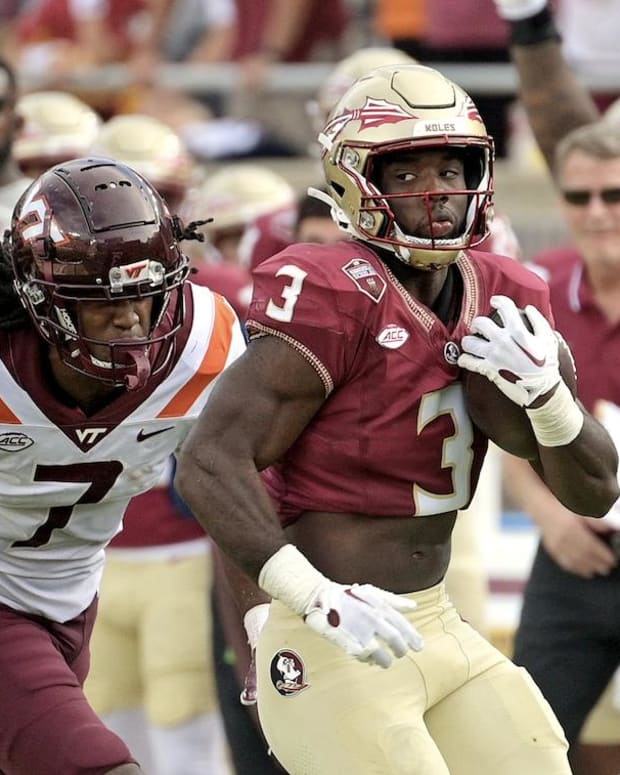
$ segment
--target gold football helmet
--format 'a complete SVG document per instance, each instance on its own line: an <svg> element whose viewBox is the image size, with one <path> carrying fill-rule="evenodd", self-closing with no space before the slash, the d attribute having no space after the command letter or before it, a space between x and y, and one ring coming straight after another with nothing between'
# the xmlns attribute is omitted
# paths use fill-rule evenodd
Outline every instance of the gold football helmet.
<svg viewBox="0 0 620 775"><path fill-rule="evenodd" d="M192 168L191 157L178 134L169 126L156 118L143 114L120 114L109 119L101 128L93 145L93 153L123 162L131 167L148 179L166 201L170 209L174 212L178 210L192 181Z"/></svg>
<svg viewBox="0 0 620 775"><path fill-rule="evenodd" d="M434 69L414 64L381 66L355 82L336 105L318 138L322 149L322 163L334 218L353 236L394 253L403 262L422 269L434 269L453 262L461 250L478 245L487 235L493 197L493 143L471 98L459 87ZM396 195L384 195L372 180L378 157L396 152L411 153L418 149L445 148L459 149L465 164L466 188L456 193L468 196L468 206L460 235L451 238L421 237L404 233L396 220L389 203ZM428 203L442 192L427 191L403 195L423 197Z"/></svg>
<svg viewBox="0 0 620 775"><path fill-rule="evenodd" d="M251 162L232 162L223 165L212 175L208 175L202 183L192 191L188 199L187 218L194 219L208 216L211 220L199 230L205 234L207 253L210 260L218 261L225 260L238 262L241 258L239 252L245 249L241 241L258 218L286 209L296 207L296 192L285 178L265 165Z"/></svg>
<svg viewBox="0 0 620 775"><path fill-rule="evenodd" d="M246 226L252 223L256 218L284 207L292 206L295 201L295 191L285 178L268 167L260 164L243 162L226 164L213 174L207 177L196 195L196 204L200 212L207 213L214 220L205 227L207 232Z"/></svg>
<svg viewBox="0 0 620 775"><path fill-rule="evenodd" d="M320 86L315 99L308 103L308 111L315 124L317 133L322 129L332 109L356 80L381 66L415 64L416 60L397 48L389 46L370 46L358 50L341 60L328 75Z"/></svg>
<svg viewBox="0 0 620 775"><path fill-rule="evenodd" d="M18 133L13 146L13 154L23 172L32 176L36 176L53 165L78 157L87 155L102 123L99 114L85 102L68 92L56 91L37 91L25 95L18 99L15 112L23 119L22 127Z"/></svg>

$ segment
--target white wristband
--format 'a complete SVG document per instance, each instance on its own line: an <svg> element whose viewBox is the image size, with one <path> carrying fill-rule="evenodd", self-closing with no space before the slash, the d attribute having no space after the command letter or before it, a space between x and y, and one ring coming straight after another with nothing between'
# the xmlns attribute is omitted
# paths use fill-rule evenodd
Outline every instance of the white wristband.
<svg viewBox="0 0 620 775"><path fill-rule="evenodd" d="M508 21L516 21L528 18L533 16L540 12L547 4L547 0L495 0L497 11L500 17Z"/></svg>
<svg viewBox="0 0 620 775"><path fill-rule="evenodd" d="M287 544L282 547L266 561L260 572L258 579L259 586L272 597L278 599L299 615L304 615L315 597L318 588L326 579L293 544Z"/></svg>
<svg viewBox="0 0 620 775"><path fill-rule="evenodd" d="M261 632L269 616L270 603L262 603L254 606L245 613L243 620L249 644L251 649L255 649Z"/></svg>
<svg viewBox="0 0 620 775"><path fill-rule="evenodd" d="M584 415L575 401L568 386L562 381L553 395L546 404L538 408L525 409L529 418L538 443L542 446L549 447L565 446L574 440L580 433L584 422Z"/></svg>

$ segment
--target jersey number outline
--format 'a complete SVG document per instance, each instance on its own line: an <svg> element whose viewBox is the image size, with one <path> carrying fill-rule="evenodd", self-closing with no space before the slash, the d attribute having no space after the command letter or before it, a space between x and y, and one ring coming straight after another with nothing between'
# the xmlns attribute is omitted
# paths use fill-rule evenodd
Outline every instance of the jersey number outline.
<svg viewBox="0 0 620 775"><path fill-rule="evenodd" d="M420 402L417 421L417 434L419 438L427 425L441 415L446 414L451 417L455 432L443 440L441 469L450 469L452 492L445 494L432 493L414 482L412 489L416 516L425 516L457 510L462 508L469 502L471 494L471 472L474 456L473 450L474 434L472 423L467 412L461 383L454 383L446 387L423 395Z"/></svg>
<svg viewBox="0 0 620 775"><path fill-rule="evenodd" d="M67 526L75 505L97 503L103 499L112 488L123 469L123 465L119 460L99 462L90 462L62 465L37 465L33 477L34 481L45 482L88 483L91 484L78 500L73 505L52 506L49 510L47 518L36 530L31 538L13 542L10 547L39 547L49 542L54 529L61 529Z"/></svg>
<svg viewBox="0 0 620 775"><path fill-rule="evenodd" d="M288 263L277 270L275 277L283 276L291 278L291 282L283 287L281 294L284 304L279 306L270 298L265 311L268 316L275 320L282 322L291 322L294 313L294 309L302 289L307 272L296 266Z"/></svg>

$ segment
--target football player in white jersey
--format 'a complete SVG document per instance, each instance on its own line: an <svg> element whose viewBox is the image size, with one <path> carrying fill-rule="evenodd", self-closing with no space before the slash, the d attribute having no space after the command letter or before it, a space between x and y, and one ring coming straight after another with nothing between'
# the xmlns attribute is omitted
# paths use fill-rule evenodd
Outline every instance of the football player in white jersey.
<svg viewBox="0 0 620 775"><path fill-rule="evenodd" d="M108 159L78 159L52 168L36 179L19 200L3 247L0 278L0 708L0 770L5 775L45 773L64 775L107 773L128 775L142 771L124 743L100 722L81 691L88 669L88 650L106 544L121 529L123 512L132 497L157 483L171 454L179 447L210 393L216 378L245 348L243 333L230 304L209 290L186 282L190 265L178 242L196 235L194 223L186 227L172 214L151 185L128 166Z"/></svg>

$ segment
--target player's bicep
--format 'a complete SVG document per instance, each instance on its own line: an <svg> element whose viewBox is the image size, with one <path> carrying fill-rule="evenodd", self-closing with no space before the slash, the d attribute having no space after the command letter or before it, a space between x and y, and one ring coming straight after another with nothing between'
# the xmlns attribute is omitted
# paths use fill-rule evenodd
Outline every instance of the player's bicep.
<svg viewBox="0 0 620 775"><path fill-rule="evenodd" d="M244 354L221 375L191 437L215 444L221 454L226 454L238 460L253 460L259 471L278 460L293 443L325 400L325 387L315 368L293 346L274 336L265 336L252 341Z"/></svg>

